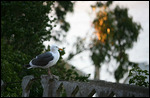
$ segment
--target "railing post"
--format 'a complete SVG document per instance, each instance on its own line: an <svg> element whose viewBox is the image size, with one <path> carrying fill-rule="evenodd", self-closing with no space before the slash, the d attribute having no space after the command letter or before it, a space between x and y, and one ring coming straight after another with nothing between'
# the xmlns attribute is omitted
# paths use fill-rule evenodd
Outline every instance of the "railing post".
<svg viewBox="0 0 150 98"><path fill-rule="evenodd" d="M30 89L32 82L32 81L34 78L34 76L32 75L27 76L23 77L22 84L23 93L22 91L22 97L29 97Z"/></svg>
<svg viewBox="0 0 150 98"><path fill-rule="evenodd" d="M1 92L4 88L5 85L2 79L1 81Z"/></svg>
<svg viewBox="0 0 150 98"><path fill-rule="evenodd" d="M57 92L57 87L58 89L60 82L59 84L58 77L56 75L54 78L54 75L50 76L46 75L41 75L41 82L43 89L43 97L54 97L58 96L56 90ZM57 79L55 78L57 77Z"/></svg>

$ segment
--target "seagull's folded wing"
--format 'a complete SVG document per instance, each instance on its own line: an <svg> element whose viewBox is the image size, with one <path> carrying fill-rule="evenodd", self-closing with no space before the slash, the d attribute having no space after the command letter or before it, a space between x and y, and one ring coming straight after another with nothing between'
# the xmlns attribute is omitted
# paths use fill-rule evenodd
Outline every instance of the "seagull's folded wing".
<svg viewBox="0 0 150 98"><path fill-rule="evenodd" d="M53 57L52 53L48 52L41 54L37 56L35 56L37 57L33 59L31 63L34 65L39 66L45 66L49 63L48 62L53 60L54 59L54 55Z"/></svg>

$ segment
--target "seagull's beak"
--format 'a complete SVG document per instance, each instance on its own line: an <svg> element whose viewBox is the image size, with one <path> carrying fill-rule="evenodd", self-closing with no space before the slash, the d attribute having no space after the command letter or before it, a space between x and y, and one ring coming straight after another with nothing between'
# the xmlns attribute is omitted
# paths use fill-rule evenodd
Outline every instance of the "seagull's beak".
<svg viewBox="0 0 150 98"><path fill-rule="evenodd" d="M63 51L63 49L59 48L59 50Z"/></svg>

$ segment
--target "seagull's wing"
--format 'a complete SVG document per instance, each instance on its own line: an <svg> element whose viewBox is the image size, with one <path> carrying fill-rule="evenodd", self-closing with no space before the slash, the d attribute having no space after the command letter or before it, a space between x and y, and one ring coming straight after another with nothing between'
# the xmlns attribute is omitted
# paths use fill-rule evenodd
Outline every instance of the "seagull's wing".
<svg viewBox="0 0 150 98"><path fill-rule="evenodd" d="M48 62L53 60L54 58L54 57L51 52L48 52L41 54L37 56L35 57L37 58L32 59L31 63L34 65L39 66L44 66L48 64Z"/></svg>

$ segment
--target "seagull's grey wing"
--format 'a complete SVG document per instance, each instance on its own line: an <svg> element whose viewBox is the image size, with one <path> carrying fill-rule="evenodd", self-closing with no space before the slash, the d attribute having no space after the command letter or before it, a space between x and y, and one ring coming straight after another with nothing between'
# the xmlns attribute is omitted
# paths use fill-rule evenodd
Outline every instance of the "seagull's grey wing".
<svg viewBox="0 0 150 98"><path fill-rule="evenodd" d="M53 53L47 52L42 54L41 54L37 56L35 56L37 57L33 59L31 63L34 65L40 66L44 66L48 64L48 62L54 59L53 55L51 54Z"/></svg>
<svg viewBox="0 0 150 98"><path fill-rule="evenodd" d="M44 58L51 57L53 60L53 56L51 52L46 52L42 54L41 54L35 57L38 58Z"/></svg>

